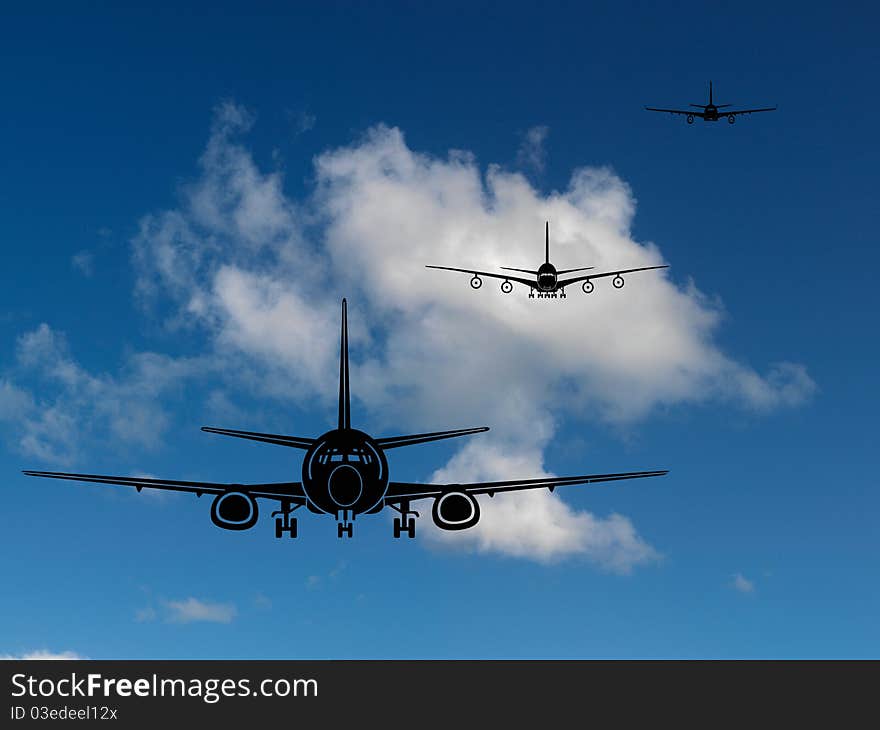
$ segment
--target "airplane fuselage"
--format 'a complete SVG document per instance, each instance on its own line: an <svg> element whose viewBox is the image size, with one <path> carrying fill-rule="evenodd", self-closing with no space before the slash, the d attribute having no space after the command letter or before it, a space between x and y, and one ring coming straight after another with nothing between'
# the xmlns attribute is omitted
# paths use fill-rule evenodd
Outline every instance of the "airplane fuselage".
<svg viewBox="0 0 880 730"><path fill-rule="evenodd" d="M383 451L371 437L357 429L337 429L328 432L318 438L308 450L302 463L302 485L312 511L338 515L347 511L352 515L379 511L383 507L389 479L387 460Z"/></svg>
<svg viewBox="0 0 880 730"><path fill-rule="evenodd" d="M543 292L552 292L556 291L558 278L557 271L553 265L548 262L541 265L538 270L536 278L538 289Z"/></svg>

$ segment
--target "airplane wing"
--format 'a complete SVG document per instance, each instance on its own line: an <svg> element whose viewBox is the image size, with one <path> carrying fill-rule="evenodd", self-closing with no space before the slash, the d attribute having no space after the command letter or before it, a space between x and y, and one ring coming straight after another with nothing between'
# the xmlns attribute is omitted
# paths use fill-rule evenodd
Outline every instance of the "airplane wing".
<svg viewBox="0 0 880 730"><path fill-rule="evenodd" d="M773 111L779 108L775 106L771 108L761 108L730 111L723 112L720 116L731 116L735 115L748 114L760 112Z"/></svg>
<svg viewBox="0 0 880 730"><path fill-rule="evenodd" d="M200 429L205 432L241 438L307 450L314 444L316 439L301 437L236 430L211 427L204 426Z"/></svg>
<svg viewBox="0 0 880 730"><path fill-rule="evenodd" d="M537 288L537 284L536 280L530 280L518 277L495 273L480 271L473 269L456 268L452 267L426 265L426 268L445 270L467 273L477 276L484 276L504 280L514 281L529 286L533 288Z"/></svg>
<svg viewBox="0 0 880 730"><path fill-rule="evenodd" d="M473 428L418 434L380 438L376 439L376 443L384 450L444 439L485 432L489 430L488 426Z"/></svg>
<svg viewBox="0 0 880 730"><path fill-rule="evenodd" d="M403 501L436 497L448 492L464 492L471 495L487 494L491 497L497 493L532 489L547 488L552 492L556 487L631 479L666 475L668 470L649 471L564 477L552 477L533 479L459 484L427 484L396 482L390 482L385 499L385 504L394 504Z"/></svg>
<svg viewBox="0 0 880 730"><path fill-rule="evenodd" d="M653 266L606 272L596 274L592 274L575 277L566 280L562 280L557 283L557 287L561 288L577 282L606 277L611 276L617 276L634 272L658 269L668 268L668 265L660 265L658 266Z"/></svg>
<svg viewBox="0 0 880 730"><path fill-rule="evenodd" d="M646 110L652 111L669 113L673 114L686 115L703 118L706 113L693 110L681 110L658 108L645 107Z"/></svg>
<svg viewBox="0 0 880 730"><path fill-rule="evenodd" d="M258 484L241 484L185 481L132 477L127 477L24 470L24 474L31 476L135 487L139 492L145 488L194 493L198 496L205 494L221 494L228 491L240 491L257 498L275 499L281 501L289 501L295 504L305 504L306 498L300 482L293 482Z"/></svg>

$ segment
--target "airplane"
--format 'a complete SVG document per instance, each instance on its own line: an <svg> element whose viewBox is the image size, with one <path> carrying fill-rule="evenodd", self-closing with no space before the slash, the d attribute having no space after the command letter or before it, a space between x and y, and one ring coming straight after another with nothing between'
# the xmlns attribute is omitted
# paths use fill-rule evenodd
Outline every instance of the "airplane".
<svg viewBox="0 0 880 730"><path fill-rule="evenodd" d="M469 269L443 266L427 265L426 268L469 273L473 275L470 284L473 289L479 289L482 285L481 275L502 280L501 291L507 295L513 291L513 281L529 286L529 298L534 298L537 291L537 298L566 298L565 287L574 283L582 282L582 291L588 294L594 291L595 286L592 280L612 276L612 285L619 290L624 286L623 274L656 269L668 268L668 265L652 266L577 276L567 279L559 279L560 275L590 270L595 267L586 267L558 270L550 263L549 250L549 220L545 225L545 261L537 270L533 270L505 267L499 267L503 270L519 272L534 275L536 279L530 279Z"/></svg>
<svg viewBox="0 0 880 730"><path fill-rule="evenodd" d="M315 438L206 427L202 431L304 450L300 481L256 484L205 482L24 470L24 474L31 476L135 487L139 493L144 488L193 493L200 497L205 494L213 496L210 513L213 524L227 530L239 531L253 528L259 517L258 500L271 500L279 507L270 514L275 518L275 538L298 537L297 519L291 515L304 506L312 513L335 516L338 538L353 537L353 521L359 516L377 514L387 507L399 513L393 524L393 536L415 538L415 520L420 514L410 508L413 501L432 499L432 519L443 530L462 530L476 525L480 518L480 506L475 496L529 489L548 488L551 492L558 486L587 484L666 475L667 470L465 483L431 484L390 481L386 450L489 431L484 427L376 438L351 427L347 316L347 302L342 300L342 314L337 428Z"/></svg>
<svg viewBox="0 0 880 730"><path fill-rule="evenodd" d="M646 110L682 115L686 116L687 123L692 124L695 117L699 117L708 122L716 122L725 117L730 124L734 124L737 115L749 114L776 110L778 106L771 107L719 112L719 110L729 108L731 104L716 105L713 100L713 94L712 81L709 81L709 101L708 105L692 104L688 105L702 110L701 112L686 110L664 109L659 108L645 107Z"/></svg>

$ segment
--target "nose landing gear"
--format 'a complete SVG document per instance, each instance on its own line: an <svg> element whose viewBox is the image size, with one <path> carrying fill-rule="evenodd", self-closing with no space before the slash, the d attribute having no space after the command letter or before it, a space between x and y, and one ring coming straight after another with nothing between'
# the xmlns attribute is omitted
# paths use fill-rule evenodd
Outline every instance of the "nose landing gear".
<svg viewBox="0 0 880 730"><path fill-rule="evenodd" d="M354 514L349 510L340 510L342 511L337 513L337 535L340 540L344 537L352 538L353 534L353 526ZM350 514L351 516L351 520L347 519Z"/></svg>

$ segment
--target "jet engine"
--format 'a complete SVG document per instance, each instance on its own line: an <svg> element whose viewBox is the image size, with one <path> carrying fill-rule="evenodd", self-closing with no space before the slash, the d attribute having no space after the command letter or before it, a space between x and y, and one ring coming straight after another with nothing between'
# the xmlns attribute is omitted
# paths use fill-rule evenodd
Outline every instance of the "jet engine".
<svg viewBox="0 0 880 730"><path fill-rule="evenodd" d="M440 528L446 530L460 530L472 527L480 520L480 509L477 500L472 496L463 492L448 492L436 498L432 508L432 517L435 524Z"/></svg>
<svg viewBox="0 0 880 730"><path fill-rule="evenodd" d="M256 500L250 495L243 492L229 491L217 495L211 506L211 520L218 527L229 530L245 530L254 526L258 519L258 508Z"/></svg>

